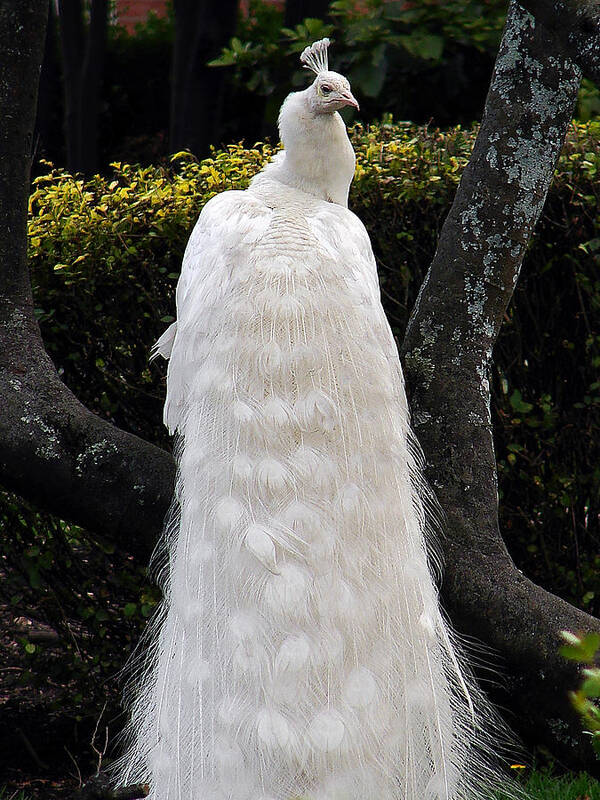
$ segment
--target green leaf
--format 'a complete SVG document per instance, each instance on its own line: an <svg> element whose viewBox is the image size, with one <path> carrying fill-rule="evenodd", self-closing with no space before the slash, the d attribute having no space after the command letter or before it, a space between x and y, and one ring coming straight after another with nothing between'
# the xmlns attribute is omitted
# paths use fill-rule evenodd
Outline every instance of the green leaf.
<svg viewBox="0 0 600 800"><path fill-rule="evenodd" d="M600 698L600 667L592 670L585 670L584 674L587 676L581 686L581 691L589 698Z"/></svg>
<svg viewBox="0 0 600 800"><path fill-rule="evenodd" d="M125 605L123 611L125 616L127 617L131 617L136 613L137 609L137 604L135 603L130 602Z"/></svg>
<svg viewBox="0 0 600 800"><path fill-rule="evenodd" d="M511 395L509 399L511 406L516 412L521 413L527 413L533 409L533 404L523 401L521 392L516 388Z"/></svg>

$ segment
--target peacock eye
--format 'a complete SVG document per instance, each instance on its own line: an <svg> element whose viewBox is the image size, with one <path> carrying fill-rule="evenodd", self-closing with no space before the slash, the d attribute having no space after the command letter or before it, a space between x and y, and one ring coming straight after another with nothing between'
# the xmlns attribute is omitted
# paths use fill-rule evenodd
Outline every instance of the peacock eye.
<svg viewBox="0 0 600 800"><path fill-rule="evenodd" d="M322 93L326 95L330 93L332 91L331 87L327 86L328 85L323 85L321 88Z"/></svg>

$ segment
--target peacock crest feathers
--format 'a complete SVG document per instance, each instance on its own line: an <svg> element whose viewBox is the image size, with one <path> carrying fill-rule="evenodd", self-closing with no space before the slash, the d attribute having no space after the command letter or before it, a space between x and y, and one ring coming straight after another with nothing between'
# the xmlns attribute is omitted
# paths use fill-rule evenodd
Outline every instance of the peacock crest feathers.
<svg viewBox="0 0 600 800"><path fill-rule="evenodd" d="M330 40L326 37L315 42L311 45L306 47L302 52L300 56L300 60L304 67L311 70L317 75L328 71L328 48L330 44Z"/></svg>

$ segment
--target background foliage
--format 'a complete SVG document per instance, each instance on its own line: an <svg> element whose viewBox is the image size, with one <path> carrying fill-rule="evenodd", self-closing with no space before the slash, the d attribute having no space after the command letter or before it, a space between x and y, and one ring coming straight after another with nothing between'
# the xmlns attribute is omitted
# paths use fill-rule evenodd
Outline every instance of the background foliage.
<svg viewBox="0 0 600 800"><path fill-rule="evenodd" d="M506 0L421 0L417 3L400 0L333 0L325 19L307 19L291 28L284 27L284 8L261 0L250 0L246 10L240 6L236 34L212 63L216 69L225 70L228 78L220 134L215 144L243 139L249 143L268 137L276 138L277 112L290 87L303 88L309 80L306 71L298 68L298 53L308 44L326 34L333 39L332 66L348 75L361 105L360 119L371 122L390 112L395 118L441 126L468 125L480 118L507 10ZM99 150L103 173L112 160L153 163L169 154L167 133L170 110L170 76L174 34L173 12L161 19L150 13L146 22L137 26L133 36L120 26L109 25L99 124ZM63 102L58 34L51 28L42 83L45 113L37 153L59 165L66 163L61 121ZM600 114L600 94L591 82L583 81L576 116L584 122Z"/></svg>

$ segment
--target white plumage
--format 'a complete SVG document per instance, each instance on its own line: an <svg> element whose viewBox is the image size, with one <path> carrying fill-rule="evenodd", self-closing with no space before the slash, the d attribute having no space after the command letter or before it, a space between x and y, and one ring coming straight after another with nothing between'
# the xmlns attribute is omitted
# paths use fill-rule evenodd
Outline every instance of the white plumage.
<svg viewBox="0 0 600 800"><path fill-rule="evenodd" d="M152 800L453 800L484 797L493 779L481 717L485 705L463 673L439 605L426 553L426 491L421 480L397 350L381 305L374 257L364 225L345 207L355 159L338 108L357 104L344 77L327 70L325 41L303 54L318 76L309 89L290 95L281 109L280 128L285 149L245 190L222 193L207 203L188 242L177 292L177 322L160 338L155 350L170 359L164 422L178 437L177 513L166 539L163 577L165 600L150 632L152 642L144 669L135 679L129 748L119 765L119 782L150 781Z"/></svg>

